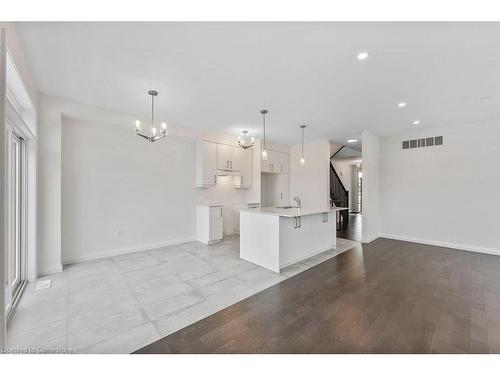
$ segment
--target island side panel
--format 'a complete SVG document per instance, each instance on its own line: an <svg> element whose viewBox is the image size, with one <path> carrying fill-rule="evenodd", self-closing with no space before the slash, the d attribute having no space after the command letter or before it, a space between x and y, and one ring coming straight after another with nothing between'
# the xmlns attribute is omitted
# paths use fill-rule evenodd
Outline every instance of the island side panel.
<svg viewBox="0 0 500 375"><path fill-rule="evenodd" d="M279 273L280 269L279 254L279 216L266 214L256 213L241 211L240 214L240 258Z"/></svg>
<svg viewBox="0 0 500 375"><path fill-rule="evenodd" d="M333 251L336 247L336 231L335 212L328 212L328 221L323 222L324 217L322 213L318 214L302 216L302 226L295 228L295 222L293 218L280 217L280 269L325 251Z"/></svg>

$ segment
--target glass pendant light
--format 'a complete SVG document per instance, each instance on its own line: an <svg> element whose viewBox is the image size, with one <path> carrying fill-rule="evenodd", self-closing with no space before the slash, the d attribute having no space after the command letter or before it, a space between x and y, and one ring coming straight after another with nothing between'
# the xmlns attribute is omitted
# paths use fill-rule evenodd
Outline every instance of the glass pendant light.
<svg viewBox="0 0 500 375"><path fill-rule="evenodd" d="M263 160L267 160L267 155L266 136L266 114L269 112L267 111L269 110L263 109L260 111L263 117L263 141L262 158Z"/></svg>
<svg viewBox="0 0 500 375"><path fill-rule="evenodd" d="M301 154L300 163L302 166L305 165L304 150L304 130L306 127L306 125L301 125L300 128L302 133L301 136L302 137L301 144Z"/></svg>

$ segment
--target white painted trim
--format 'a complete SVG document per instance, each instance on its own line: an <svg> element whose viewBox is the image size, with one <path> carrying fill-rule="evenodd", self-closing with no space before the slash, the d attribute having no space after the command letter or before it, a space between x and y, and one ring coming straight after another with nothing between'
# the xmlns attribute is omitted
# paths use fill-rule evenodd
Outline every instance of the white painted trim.
<svg viewBox="0 0 500 375"><path fill-rule="evenodd" d="M417 243L429 245L449 248L459 250L475 252L494 255L500 255L500 249L497 249L485 247L456 243L426 239L417 238L405 236L386 234L381 234L379 237L390 239L398 240Z"/></svg>
<svg viewBox="0 0 500 375"><path fill-rule="evenodd" d="M63 268L61 264L55 264L57 265L52 265L42 270L40 270L40 276L44 276L53 274L57 273L62 272Z"/></svg>
<svg viewBox="0 0 500 375"><path fill-rule="evenodd" d="M367 238L363 238L361 242L364 243L369 243L375 240L380 237L381 237L381 236L377 234Z"/></svg>
<svg viewBox="0 0 500 375"><path fill-rule="evenodd" d="M125 254L137 252L170 246L196 241L196 237L188 237L188 238L173 240L166 241L162 241L154 243L137 245L114 249L101 252L94 252L88 253L83 256L71 257L63 259L63 264L65 265L87 261Z"/></svg>

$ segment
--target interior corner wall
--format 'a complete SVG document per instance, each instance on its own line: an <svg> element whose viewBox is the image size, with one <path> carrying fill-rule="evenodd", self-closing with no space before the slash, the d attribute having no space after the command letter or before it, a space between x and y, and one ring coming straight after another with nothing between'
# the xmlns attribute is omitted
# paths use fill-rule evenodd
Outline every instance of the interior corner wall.
<svg viewBox="0 0 500 375"><path fill-rule="evenodd" d="M497 229L500 225L498 190L500 183L500 169L497 164L500 159L500 120L492 120L465 126L456 126L408 133L382 139L380 144L381 176L380 194L381 198L381 236L398 239L500 255L500 236ZM404 140L441 136L445 137L443 145L403 150L400 143ZM367 174L363 163L363 178Z"/></svg>
<svg viewBox="0 0 500 375"><path fill-rule="evenodd" d="M362 136L363 174L362 195L363 216L362 217L362 241L368 243L380 236L380 205L379 198L380 158L380 141L378 136L367 131L363 131Z"/></svg>
<svg viewBox="0 0 500 375"><path fill-rule="evenodd" d="M234 203L247 203L247 189L234 189L231 176L219 177L217 186L208 188L195 188L195 142L199 139L228 144L236 144L236 138L189 128L170 127L168 139L152 144L136 136L128 124L133 124L136 117L129 114L108 110L68 100L39 94L39 182L38 199L40 274L47 274L59 271L64 264L94 259L195 240L195 204L219 204L223 206L225 235L233 233Z"/></svg>
<svg viewBox="0 0 500 375"><path fill-rule="evenodd" d="M301 151L301 145L295 145L290 148L290 197L297 195L302 199L302 207L313 208L322 208L329 207L330 197L329 198L330 158L330 142L326 140L321 140L313 142L304 143L304 157L306 161L305 165L300 165Z"/></svg>

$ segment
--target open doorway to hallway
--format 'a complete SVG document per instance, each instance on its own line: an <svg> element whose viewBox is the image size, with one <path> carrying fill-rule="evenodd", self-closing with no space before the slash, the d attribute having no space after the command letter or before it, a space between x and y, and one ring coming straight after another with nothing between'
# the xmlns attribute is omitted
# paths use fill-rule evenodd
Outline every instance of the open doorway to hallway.
<svg viewBox="0 0 500 375"><path fill-rule="evenodd" d="M344 207L348 209L340 213L338 218L339 222L337 236L341 238L357 241L361 241L362 231L362 186L363 182L362 161L362 152L356 149L342 146L334 152L330 160L330 192L332 204L338 207Z"/></svg>

